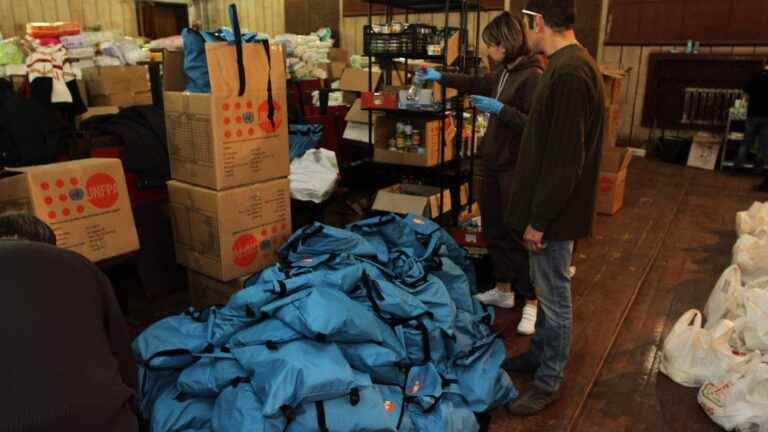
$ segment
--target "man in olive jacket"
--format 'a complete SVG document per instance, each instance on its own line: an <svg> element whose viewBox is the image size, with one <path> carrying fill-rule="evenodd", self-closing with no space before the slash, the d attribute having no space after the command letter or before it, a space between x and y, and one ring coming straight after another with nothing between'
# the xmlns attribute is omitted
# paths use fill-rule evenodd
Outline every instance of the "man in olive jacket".
<svg viewBox="0 0 768 432"><path fill-rule="evenodd" d="M573 0L531 0L524 11L528 39L533 50L549 57L549 66L541 78L522 140L512 194L517 200L506 209L506 222L514 229L523 234L523 241L530 254L531 273L540 303L540 310L530 350L521 356L509 359L503 365L509 372L534 373L534 385L508 408L513 415L531 415L543 409L558 398L571 348L572 310L570 267L574 241L590 234L595 213L596 189L601 157L605 114L602 78L595 62L577 40L573 28L575 17Z"/></svg>

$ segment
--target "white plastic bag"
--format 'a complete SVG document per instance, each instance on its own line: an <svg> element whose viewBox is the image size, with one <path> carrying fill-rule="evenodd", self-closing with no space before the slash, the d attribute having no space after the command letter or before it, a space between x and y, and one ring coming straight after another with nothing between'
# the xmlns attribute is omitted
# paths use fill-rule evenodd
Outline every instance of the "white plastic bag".
<svg viewBox="0 0 768 432"><path fill-rule="evenodd" d="M746 292L744 303L745 315L743 329L741 332L746 349L751 350L758 350L768 353L768 291L759 289L753 289Z"/></svg>
<svg viewBox="0 0 768 432"><path fill-rule="evenodd" d="M734 319L733 313L736 311L738 304L738 293L743 290L741 278L741 271L738 266L733 265L724 271L712 291L704 309L704 313L707 319L706 329L710 329L722 318Z"/></svg>
<svg viewBox="0 0 768 432"><path fill-rule="evenodd" d="M756 202L746 211L736 213L736 230L739 236L749 234L754 235L760 227L768 227L768 205L760 202Z"/></svg>
<svg viewBox="0 0 768 432"><path fill-rule="evenodd" d="M768 365L761 363L759 356L749 356L751 357L740 370L736 370L721 379L704 384L700 389L698 395L698 402L713 421L728 431L768 432Z"/></svg>
<svg viewBox="0 0 768 432"><path fill-rule="evenodd" d="M733 257L732 264L738 265L742 271L742 283L749 283L764 277L768 277L768 238L760 238L747 234L740 237L733 249Z"/></svg>
<svg viewBox="0 0 768 432"><path fill-rule="evenodd" d="M323 148L309 150L300 158L294 160L290 165L290 173L289 177L291 196L297 200L321 203L331 195L336 186L339 176L339 171L335 153Z"/></svg>
<svg viewBox="0 0 768 432"><path fill-rule="evenodd" d="M660 370L674 381L688 387L698 387L708 381L719 379L743 362L745 358L734 354L728 344L734 328L733 322L721 319L712 331L702 328L702 315L698 310L692 309L685 313L673 327L663 345L662 358Z"/></svg>

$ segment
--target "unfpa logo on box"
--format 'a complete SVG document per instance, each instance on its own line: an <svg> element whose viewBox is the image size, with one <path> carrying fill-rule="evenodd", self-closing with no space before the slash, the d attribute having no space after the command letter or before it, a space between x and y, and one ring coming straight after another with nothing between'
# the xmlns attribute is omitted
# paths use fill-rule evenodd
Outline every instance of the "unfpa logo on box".
<svg viewBox="0 0 768 432"><path fill-rule="evenodd" d="M116 180L108 174L104 173L98 173L91 176L86 183L86 189L88 200L92 205L100 209L107 209L115 205L119 198L119 192Z"/></svg>

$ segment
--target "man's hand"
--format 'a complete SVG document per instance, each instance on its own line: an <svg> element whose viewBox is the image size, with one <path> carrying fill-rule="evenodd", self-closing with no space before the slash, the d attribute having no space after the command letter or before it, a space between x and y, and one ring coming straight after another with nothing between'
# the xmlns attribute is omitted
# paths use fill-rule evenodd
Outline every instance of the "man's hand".
<svg viewBox="0 0 768 432"><path fill-rule="evenodd" d="M537 253L541 252L544 248L543 241L543 237L544 233L536 230L530 225L526 229L523 238L523 244L529 251L533 253Z"/></svg>

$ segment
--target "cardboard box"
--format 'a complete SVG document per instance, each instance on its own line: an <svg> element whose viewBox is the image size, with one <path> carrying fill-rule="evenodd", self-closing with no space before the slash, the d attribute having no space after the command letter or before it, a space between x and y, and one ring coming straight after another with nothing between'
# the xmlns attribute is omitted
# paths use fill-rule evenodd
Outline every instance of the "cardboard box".
<svg viewBox="0 0 768 432"><path fill-rule="evenodd" d="M195 271L187 269L189 297L190 305L199 309L211 306L222 305L226 304L234 293L242 289L247 281L251 277L250 275L239 278L229 282L223 282L213 279Z"/></svg>
<svg viewBox="0 0 768 432"><path fill-rule="evenodd" d="M618 105L620 103L623 96L624 86L624 82L631 69L626 69L606 66L601 64L600 68L603 75L605 91L605 102L606 106Z"/></svg>
<svg viewBox="0 0 768 432"><path fill-rule="evenodd" d="M336 62L332 62L327 64L327 75L328 75L327 79L332 82L341 79L343 73L347 67L347 63Z"/></svg>
<svg viewBox="0 0 768 432"><path fill-rule="evenodd" d="M261 45L252 44L246 51L246 55L254 55L263 69L248 72L248 90L244 96L237 98L236 77L219 85L212 85L212 94L185 93L186 82L183 72L183 53L179 51L166 51L164 58L164 105L172 178L213 189L221 190L287 176L289 172L285 67L282 45L271 45L271 78L275 108L274 125L269 122L266 83L267 59ZM207 44L208 51L214 46L222 44Z"/></svg>
<svg viewBox="0 0 768 432"><path fill-rule="evenodd" d="M87 111L81 115L77 117L77 121L78 125L84 121L90 118L95 116L106 115L111 115L119 113L119 107L115 106L101 106L99 107L89 107Z"/></svg>
<svg viewBox="0 0 768 432"><path fill-rule="evenodd" d="M374 128L374 162L400 165L430 167L440 164L441 123L440 119L430 120L409 117L384 116L376 118ZM388 143L390 138L394 137L398 120L411 122L414 128L422 131L422 139L426 149L426 154L409 153L397 151L390 151ZM447 116L445 137L446 141L444 161L451 161L454 157L454 148L453 141L456 131L451 118Z"/></svg>
<svg viewBox="0 0 768 432"><path fill-rule="evenodd" d="M356 99L347 113L345 117L345 121L348 122L363 123L368 124L369 120L369 111L362 109L361 104L360 98ZM373 116L374 122L377 117L380 117L385 114L381 113L373 112Z"/></svg>
<svg viewBox="0 0 768 432"><path fill-rule="evenodd" d="M147 92L151 89L147 70L145 66L106 66L104 67L98 67L86 68L82 70L83 77L89 96L101 96L122 93L122 94Z"/></svg>
<svg viewBox="0 0 768 432"><path fill-rule="evenodd" d="M94 158L32 167L7 169L0 181L0 212L15 211L32 213L51 227L56 234L58 246L81 254L94 262L132 252L140 249L121 161L116 159L102 159Z"/></svg>
<svg viewBox="0 0 768 432"><path fill-rule="evenodd" d="M619 129L622 116L621 105L612 105L606 107L606 112L607 116L606 121L606 126L604 134L603 145L604 149L615 147L617 142Z"/></svg>
<svg viewBox="0 0 768 432"><path fill-rule="evenodd" d="M221 281L230 281L255 272L275 263L278 248L286 241L291 233L290 195L288 179L280 179L219 192L177 181L168 182L169 199L172 218L177 261L184 266Z"/></svg>
<svg viewBox="0 0 768 432"><path fill-rule="evenodd" d="M145 92L133 93L130 92L126 93L118 93L106 95L92 95L90 98L90 107L110 107L114 106L121 107L126 107L142 105L152 105L153 103L151 92Z"/></svg>
<svg viewBox="0 0 768 432"><path fill-rule="evenodd" d="M359 69L350 67L344 70L338 88L344 91L356 92L360 93L369 91L369 69ZM377 90L381 79L382 73L375 70L371 72L372 82L372 89Z"/></svg>
<svg viewBox="0 0 768 432"><path fill-rule="evenodd" d="M401 214L412 214L419 215L431 218L435 218L441 214L449 211L452 207L450 190L447 189L443 191L443 204L442 213L440 211L440 188L431 186L408 184L398 184L378 191L372 209L379 211L384 211Z"/></svg>
<svg viewBox="0 0 768 432"><path fill-rule="evenodd" d="M601 214L612 215L617 213L623 207L624 196L628 167L632 157L632 152L628 149L615 149L604 149L602 157L600 173L598 181L597 206L597 212Z"/></svg>
<svg viewBox="0 0 768 432"><path fill-rule="evenodd" d="M342 63L346 65L348 62L350 57L348 52L346 49L338 48L330 48L328 54L328 59L332 62Z"/></svg>
<svg viewBox="0 0 768 432"><path fill-rule="evenodd" d="M704 132L700 132L695 134L688 158L687 165L691 167L699 168L707 170L715 170L723 139L719 136Z"/></svg>

